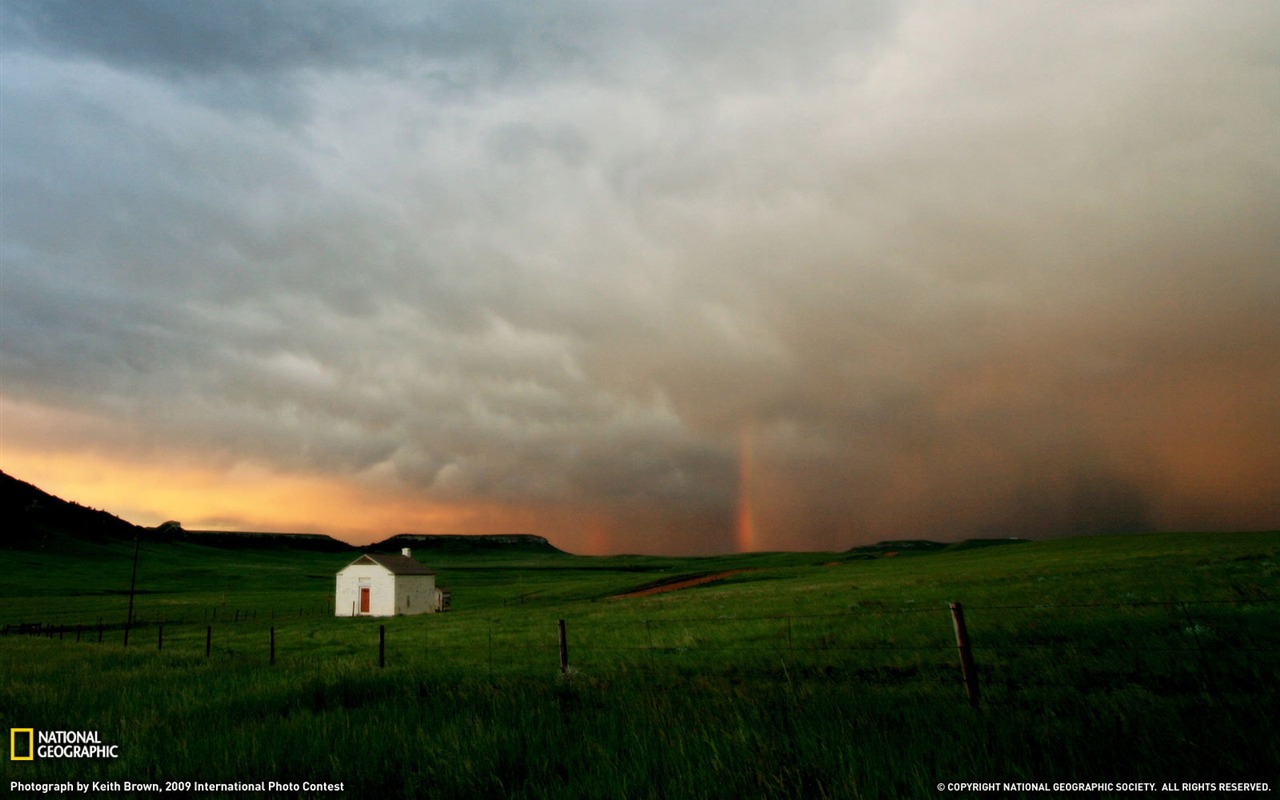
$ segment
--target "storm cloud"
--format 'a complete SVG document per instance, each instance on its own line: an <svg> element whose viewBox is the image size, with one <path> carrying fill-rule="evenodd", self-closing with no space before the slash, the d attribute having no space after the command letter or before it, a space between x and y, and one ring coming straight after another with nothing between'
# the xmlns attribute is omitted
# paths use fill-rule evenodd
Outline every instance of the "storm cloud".
<svg viewBox="0 0 1280 800"><path fill-rule="evenodd" d="M571 550L672 552L841 547L892 537L1057 536L1134 530L1280 528L1280 44L1275 3L807 3L760 7L735 3L97 3L7 1L0 9L0 466L21 478L147 524L177 516L189 527L308 528L363 542L396 532L540 532ZM267 500L245 483L341 487L348 511L319 507L313 490ZM184 511L157 483L197 485L205 501Z"/></svg>

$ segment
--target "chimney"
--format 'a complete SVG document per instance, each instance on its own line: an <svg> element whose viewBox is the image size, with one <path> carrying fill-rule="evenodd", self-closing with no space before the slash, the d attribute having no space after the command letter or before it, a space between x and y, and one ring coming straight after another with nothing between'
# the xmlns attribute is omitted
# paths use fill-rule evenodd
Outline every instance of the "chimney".
<svg viewBox="0 0 1280 800"><path fill-rule="evenodd" d="M402 555L405 557L411 557L411 549L406 547L407 548L402 548Z"/></svg>

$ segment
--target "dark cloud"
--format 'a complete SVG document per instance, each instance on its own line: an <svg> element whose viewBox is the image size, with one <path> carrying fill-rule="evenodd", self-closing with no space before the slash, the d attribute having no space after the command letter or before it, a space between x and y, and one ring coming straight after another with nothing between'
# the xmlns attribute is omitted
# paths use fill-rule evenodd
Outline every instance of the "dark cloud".
<svg viewBox="0 0 1280 800"><path fill-rule="evenodd" d="M1168 527L1276 527L1276 352L1280 345L1280 157L1274 143L1279 67L1273 5L1186 3L1169 10L1124 3L1082 12L1072 4L1007 7L976 15L964 4L807 4L750 11L733 4L212 4L7 2L0 11L0 228L0 390L8 406L78 420L6 436L7 453L90 450L150 462L188 451L228 470L247 462L286 474L325 475L411 502L493 504L507 515L475 518L567 527L629 549L756 547L835 547L892 536L1045 535Z"/></svg>
<svg viewBox="0 0 1280 800"><path fill-rule="evenodd" d="M189 7L156 0L132 0L108 5L68 0L37 2L14 1L5 4L2 29L10 43L99 60L115 66L180 77L200 76L211 72L270 73L310 68L323 69L389 68L409 57L445 59L471 55L478 51L500 52L512 49L512 40L522 18L520 7L506 8L494 3L399 4L278 2L264 3L253 0L232 0L212 6Z"/></svg>

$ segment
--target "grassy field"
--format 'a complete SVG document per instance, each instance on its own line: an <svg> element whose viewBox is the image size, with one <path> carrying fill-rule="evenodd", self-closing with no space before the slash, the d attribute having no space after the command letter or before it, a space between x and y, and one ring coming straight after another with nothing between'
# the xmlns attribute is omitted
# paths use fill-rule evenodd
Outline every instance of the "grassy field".
<svg viewBox="0 0 1280 800"><path fill-rule="evenodd" d="M3 761L6 781L342 782L346 796L503 797L946 797L990 795L944 788L959 782L1280 782L1280 738L1273 733L1280 702L1280 533L1139 535L915 551L908 547L839 554L751 554L710 558L584 557L556 554L418 554L453 592L449 614L380 620L332 618L329 609L334 573L354 556L280 551L231 551L183 543L142 545L136 613L143 621L122 647L132 547L100 543L57 553L1 551L9 578L0 589L0 623L56 624L58 634L0 637L0 727L97 731L121 752L118 760ZM980 675L981 704L971 709L961 681L948 601L963 602ZM615 596L659 581L740 569L740 573L700 587L636 598ZM567 622L570 671L560 673L557 620ZM378 668L379 625L385 626L385 668Z"/></svg>

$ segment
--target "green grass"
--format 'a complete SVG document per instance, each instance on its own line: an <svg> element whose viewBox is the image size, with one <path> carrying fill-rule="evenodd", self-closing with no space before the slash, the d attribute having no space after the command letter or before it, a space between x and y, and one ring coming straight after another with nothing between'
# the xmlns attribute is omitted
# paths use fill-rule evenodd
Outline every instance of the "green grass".
<svg viewBox="0 0 1280 800"><path fill-rule="evenodd" d="M455 612L384 620L332 618L326 608L334 574L351 555L231 551L183 543L142 546L137 613L145 620L167 620L162 651L154 624L135 629L126 650L119 630L107 630L102 643L17 636L0 638L0 727L97 730L123 753L118 761L1 762L7 779L28 780L344 781L348 796L523 797L940 797L938 781L1280 781L1280 740L1272 733L1280 698L1280 533L1137 535L991 546L833 554L768 554L691 558L419 553L453 592ZM5 550L10 580L0 587L0 622L92 623L124 619L132 548L97 544L78 557ZM969 709L960 680L948 601L963 601L984 692L980 709ZM660 580L734 569L752 570L698 588L625 600L613 596ZM556 623L567 620L571 672L560 674ZM378 626L385 627L387 668L378 669ZM214 626L213 656L204 658L207 624ZM275 627L277 662L269 664L269 635Z"/></svg>

